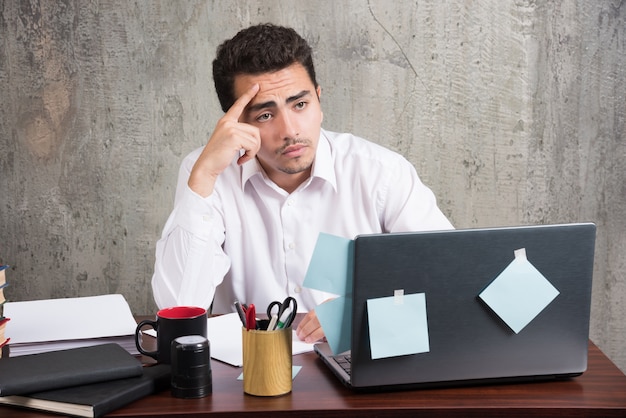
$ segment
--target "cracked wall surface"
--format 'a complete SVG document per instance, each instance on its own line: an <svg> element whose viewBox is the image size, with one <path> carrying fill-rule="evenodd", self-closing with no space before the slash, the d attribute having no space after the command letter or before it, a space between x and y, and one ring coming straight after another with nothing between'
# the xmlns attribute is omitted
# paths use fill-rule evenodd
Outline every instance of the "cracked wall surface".
<svg viewBox="0 0 626 418"><path fill-rule="evenodd" d="M403 1L361 0L300 2L284 1L94 1L32 2L5 0L0 5L0 262L10 264L8 298L18 300L122 292L137 315L155 311L150 288L155 245L171 207L179 164L186 153L203 144L222 113L214 93L210 68L217 44L251 23L270 22L292 26L313 44L326 129L352 132L403 153L415 166L423 181L435 191L442 209L458 228L589 221L598 224L591 337L626 372L626 165L625 1L498 1Z"/></svg>

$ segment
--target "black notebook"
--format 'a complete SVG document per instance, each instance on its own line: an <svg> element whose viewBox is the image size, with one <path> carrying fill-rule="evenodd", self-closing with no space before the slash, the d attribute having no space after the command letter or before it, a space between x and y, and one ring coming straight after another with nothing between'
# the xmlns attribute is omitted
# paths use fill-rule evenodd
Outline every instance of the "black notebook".
<svg viewBox="0 0 626 418"><path fill-rule="evenodd" d="M0 359L0 396L19 395L78 385L82 385L142 375L142 363L117 344L103 344L93 346L28 355Z"/></svg>
<svg viewBox="0 0 626 418"><path fill-rule="evenodd" d="M0 397L0 404L4 404L74 416L87 417L100 417L143 397L164 389L170 386L170 365L160 364L143 368L144 372L141 376L55 390L35 393L23 396L12 396Z"/></svg>

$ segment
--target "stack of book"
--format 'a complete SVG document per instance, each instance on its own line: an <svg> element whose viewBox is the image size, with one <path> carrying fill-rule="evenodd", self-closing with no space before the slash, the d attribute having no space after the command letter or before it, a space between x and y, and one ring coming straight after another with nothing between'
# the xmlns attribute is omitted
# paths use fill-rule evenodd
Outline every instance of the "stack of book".
<svg viewBox="0 0 626 418"><path fill-rule="evenodd" d="M116 344L104 344L95 346L48 352L0 359L0 405L10 405L26 408L54 412L70 416L100 417L138 399L169 387L170 383L170 365L161 364L150 367L143 367L140 361ZM1 416L6 411L0 411Z"/></svg>
<svg viewBox="0 0 626 418"><path fill-rule="evenodd" d="M5 265L0 265L0 358L1 358L10 339L7 336L6 330L8 322L10 318L4 316L4 305L6 301L6 298L4 294L4 288L7 286L5 270L9 267Z"/></svg>
<svg viewBox="0 0 626 418"><path fill-rule="evenodd" d="M11 357L109 343L117 343L133 355L139 354L135 345L134 336L137 324L124 297L118 294L96 296L13 302L7 302L4 307L4 314L11 318L11 339L8 345Z"/></svg>
<svg viewBox="0 0 626 418"><path fill-rule="evenodd" d="M10 349L5 357L0 359L0 405L9 405L36 410L48 411L70 416L99 417L138 399L170 386L170 366L163 363L144 368L136 356L137 352L134 341L136 322L124 297L118 294L107 295L4 303L4 314L11 317L11 338L7 345Z"/></svg>

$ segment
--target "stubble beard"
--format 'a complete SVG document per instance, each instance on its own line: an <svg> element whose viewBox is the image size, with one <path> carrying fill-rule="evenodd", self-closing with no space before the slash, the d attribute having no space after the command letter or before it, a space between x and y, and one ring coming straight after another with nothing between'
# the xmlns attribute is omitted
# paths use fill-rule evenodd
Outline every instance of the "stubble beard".
<svg viewBox="0 0 626 418"><path fill-rule="evenodd" d="M299 164L292 166L286 166L278 167L278 170L286 174L291 174L289 175L298 174L304 172L308 170L312 167L313 161L313 157L309 160L302 160L303 157L297 157L291 161ZM279 148L276 152L277 155L281 155L287 147L294 145L301 144L311 147L311 141L306 139L293 139L287 141L283 146Z"/></svg>

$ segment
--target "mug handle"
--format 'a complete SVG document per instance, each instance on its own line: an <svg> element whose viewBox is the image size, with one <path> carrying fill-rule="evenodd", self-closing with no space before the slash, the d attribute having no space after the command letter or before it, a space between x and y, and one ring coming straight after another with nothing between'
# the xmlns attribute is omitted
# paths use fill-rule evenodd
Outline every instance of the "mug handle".
<svg viewBox="0 0 626 418"><path fill-rule="evenodd" d="M144 350L139 341L139 336L141 332L141 328L148 325L152 327L156 331L158 332L158 321L144 320L137 325L135 333L135 343L138 350L141 354L151 357L157 360L158 354L158 345L157 347L157 351L153 351L151 352Z"/></svg>

